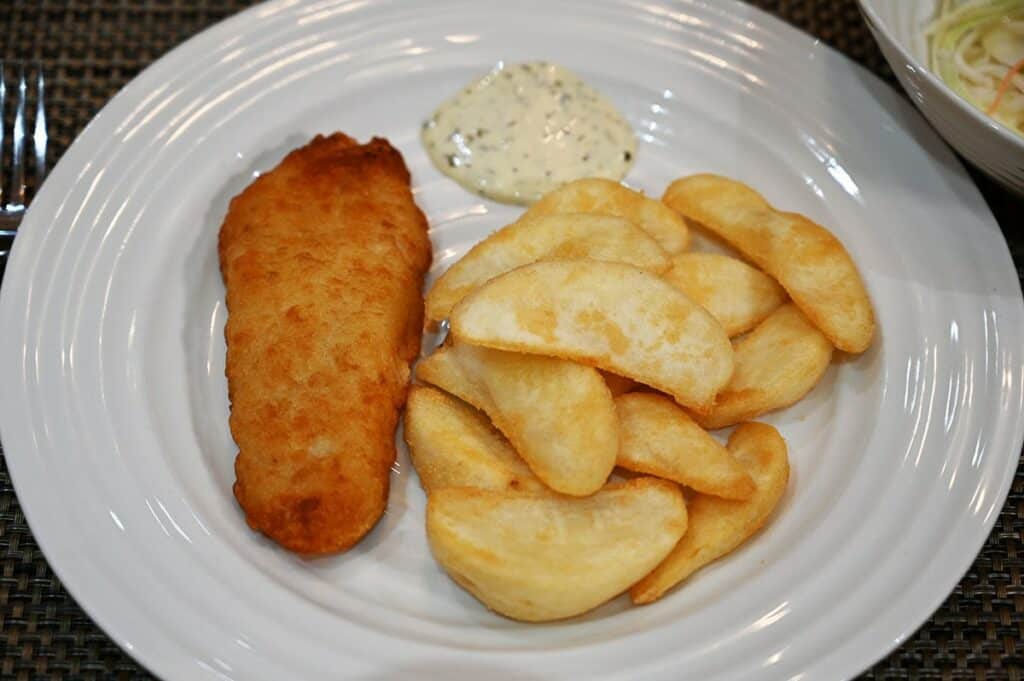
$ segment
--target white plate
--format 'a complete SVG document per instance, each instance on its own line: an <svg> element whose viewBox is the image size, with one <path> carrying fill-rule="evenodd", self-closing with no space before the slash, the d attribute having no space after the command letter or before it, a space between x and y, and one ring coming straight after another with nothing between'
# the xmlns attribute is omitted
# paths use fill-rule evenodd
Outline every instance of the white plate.
<svg viewBox="0 0 1024 681"><path fill-rule="evenodd" d="M405 675L700 679L839 678L853 675L902 641L936 608L968 567L996 519L1015 469L1022 433L1021 292L1001 233L961 166L910 106L869 74L792 28L740 3L457 2L326 1L306 4L282 0L254 8L196 37L152 66L111 102L65 155L32 206L15 246L0 300L0 425L9 465L31 527L63 583L116 642L166 679L390 678ZM545 626L523 625L492 615L443 576L430 558L423 534L424 497L402 451L387 515L370 536L348 555L315 561L298 560L248 530L230 492L235 451L226 423L222 288L214 249L228 198L311 134L342 129L363 138L385 134L402 150L414 174L418 200L432 222L437 274L473 242L518 212L469 195L432 168L417 141L418 125L440 100L498 60L552 59L576 70L619 104L643 139L630 183L658 195L672 178L695 171L719 171L750 182L778 205L800 211L833 228L853 252L876 304L881 333L869 354L836 364L809 399L770 419L791 443L794 475L778 515L763 534L655 605L633 609L621 599L581 619Z"/></svg>

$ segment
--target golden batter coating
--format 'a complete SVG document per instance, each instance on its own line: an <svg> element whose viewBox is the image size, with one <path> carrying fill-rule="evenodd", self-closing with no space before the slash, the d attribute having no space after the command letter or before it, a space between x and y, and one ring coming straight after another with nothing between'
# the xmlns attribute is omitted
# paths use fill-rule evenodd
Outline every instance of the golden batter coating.
<svg viewBox="0 0 1024 681"><path fill-rule="evenodd" d="M238 448L234 492L251 526L294 552L321 555L350 548L373 527L384 512L395 451L394 436L398 413L405 400L411 363L419 351L423 314L422 284L431 256L426 220L412 199L409 173L399 152L379 137L363 145L340 132L292 151L276 168L260 177L232 201L219 236L220 265L227 291L227 375L231 405L230 427Z"/></svg>

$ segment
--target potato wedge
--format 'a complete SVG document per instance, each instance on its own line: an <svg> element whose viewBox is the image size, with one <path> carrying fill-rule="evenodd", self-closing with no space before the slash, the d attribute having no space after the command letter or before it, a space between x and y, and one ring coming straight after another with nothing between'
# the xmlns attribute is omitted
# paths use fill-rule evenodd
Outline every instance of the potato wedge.
<svg viewBox="0 0 1024 681"><path fill-rule="evenodd" d="M463 488L443 488L430 495L427 506L427 535L434 557L454 580L495 612L524 621L550 621L582 614L618 595L661 562L687 529L687 510L680 490L674 483L647 477L607 486L592 496L580 499Z"/></svg>
<svg viewBox="0 0 1024 681"><path fill-rule="evenodd" d="M709 311L722 325L730 337L741 334L753 328L787 300L785 290L771 277L738 259L718 253L680 253L672 258L672 268L662 276L676 286L686 295Z"/></svg>
<svg viewBox="0 0 1024 681"><path fill-rule="evenodd" d="M456 342L453 348L466 372L483 383L494 406L493 421L506 435L534 473L551 488L564 494L580 496L591 494L601 488L614 468L619 448L618 422L612 395L597 370L568 360L472 346Z"/></svg>
<svg viewBox="0 0 1024 681"><path fill-rule="evenodd" d="M735 371L729 384L718 396L713 409L705 413L694 413L694 419L705 429L723 428L790 405L800 400L818 383L830 364L833 352L832 344L804 315L794 304L788 303L775 311L752 332L735 343Z"/></svg>
<svg viewBox="0 0 1024 681"><path fill-rule="evenodd" d="M726 385L733 371L732 347L722 326L706 311L660 277L628 265L582 260L551 261L524 266L493 279L462 300L454 309L450 321L454 336L472 344L514 351L574 359L638 381L671 394L681 404L697 410L709 410L718 391Z"/></svg>
<svg viewBox="0 0 1024 681"><path fill-rule="evenodd" d="M626 469L675 481L699 492L731 499L746 499L755 492L754 481L739 462L730 454L728 450L699 426L677 405L666 397L651 393L630 393L616 398L615 402L619 418L621 443L617 465Z"/></svg>
<svg viewBox="0 0 1024 681"><path fill-rule="evenodd" d="M542 215L569 213L591 213L621 217L638 225L654 238L667 253L672 254L685 250L689 242L689 231L685 220L672 210L667 210L664 204L641 193L612 180L597 178L587 178L568 183L547 194L529 208L523 217L531 218Z"/></svg>
<svg viewBox="0 0 1024 681"><path fill-rule="evenodd" d="M414 466L426 493L445 487L470 487L503 491L523 491L542 492L548 489L534 475L508 442L492 425L483 413L445 392L426 386L411 386L404 414L404 437Z"/></svg>
<svg viewBox="0 0 1024 681"><path fill-rule="evenodd" d="M671 183L662 199L670 207L722 238L781 284L793 300L838 349L853 353L863 352L869 347L874 333L874 312L863 282L851 257L838 239L828 230L799 214L778 211L753 189L737 181L709 173L682 178Z"/></svg>
<svg viewBox="0 0 1024 681"><path fill-rule="evenodd" d="M525 217L503 228L476 245L462 258L451 266L433 285L426 297L426 318L432 325L449 316L456 303L491 278L518 267L547 258L583 258L631 264L658 274L665 272L670 266L667 254L655 240L639 227L625 219L614 216L580 213Z"/></svg>
<svg viewBox="0 0 1024 681"><path fill-rule="evenodd" d="M453 395L490 415L496 409L484 385L473 376L468 374L458 360L458 354L452 350L453 345L449 344L438 348L429 356L419 361L416 367L415 374L417 379L435 386Z"/></svg>
<svg viewBox="0 0 1024 681"><path fill-rule="evenodd" d="M461 397L486 413L540 480L556 492L578 496L591 494L601 488L614 468L619 448L618 422L612 396L598 370L568 360L476 347L458 341L436 352L426 361L428 371L417 371L422 380L440 379L434 384ZM457 368L440 377L434 367L454 364Z"/></svg>
<svg viewBox="0 0 1024 681"><path fill-rule="evenodd" d="M758 423L745 423L736 429L729 440L728 448L754 479L756 490L750 498L740 501L699 494L694 496L688 503L689 526L685 535L662 563L630 589L631 600L637 604L652 603L700 568L732 551L763 527L785 492L789 477L789 468L786 443L776 430L769 425Z"/></svg>

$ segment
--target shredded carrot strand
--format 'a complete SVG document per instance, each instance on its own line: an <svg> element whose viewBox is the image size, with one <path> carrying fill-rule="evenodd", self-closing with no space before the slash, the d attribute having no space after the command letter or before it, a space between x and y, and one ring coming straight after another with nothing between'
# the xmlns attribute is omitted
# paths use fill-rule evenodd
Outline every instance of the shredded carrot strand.
<svg viewBox="0 0 1024 681"><path fill-rule="evenodd" d="M993 115L998 108L1005 94L1008 90L1013 77L1024 69L1024 58L1013 65L1003 78L1000 84L995 98L986 112L989 115Z"/></svg>

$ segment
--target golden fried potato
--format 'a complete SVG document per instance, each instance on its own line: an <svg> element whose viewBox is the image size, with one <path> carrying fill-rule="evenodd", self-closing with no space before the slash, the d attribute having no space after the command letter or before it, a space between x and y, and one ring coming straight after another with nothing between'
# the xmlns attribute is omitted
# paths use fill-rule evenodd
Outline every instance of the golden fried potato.
<svg viewBox="0 0 1024 681"><path fill-rule="evenodd" d="M771 277L738 259L718 253L679 253L672 258L672 268L662 276L689 297L709 311L720 322L730 337L741 334L753 328L787 300L785 290Z"/></svg>
<svg viewBox="0 0 1024 681"><path fill-rule="evenodd" d="M456 352L452 350L453 345L449 344L438 348L430 355L419 362L416 367L416 378L439 388L455 396L490 415L496 409L484 386L475 377L468 374L459 362Z"/></svg>
<svg viewBox="0 0 1024 681"><path fill-rule="evenodd" d="M597 178L587 178L568 183L547 194L529 208L523 217L530 218L542 215L569 213L591 213L621 217L638 225L654 238L670 255L685 250L689 242L689 230L684 219L661 203L612 180Z"/></svg>
<svg viewBox="0 0 1024 681"><path fill-rule="evenodd" d="M681 491L675 484L653 478L643 478L610 485L588 498L574 498L462 488L439 489L429 496L427 507L427 535L434 556L454 580L492 610L511 618L527 621L550 621L582 614L619 594L660 563L687 529L687 510Z"/></svg>
<svg viewBox="0 0 1024 681"><path fill-rule="evenodd" d="M854 354L868 349L874 333L874 313L863 282L852 259L840 241L828 230L800 214L777 211L757 192L740 182L708 173L682 178L671 183L662 199L670 207L722 238L781 284L814 325L820 329L837 348Z"/></svg>
<svg viewBox="0 0 1024 681"><path fill-rule="evenodd" d="M745 423L737 428L729 439L728 448L754 479L756 490L750 498L740 501L699 494L694 496L688 504L689 526L684 536L664 561L630 589L631 600L637 604L652 603L700 568L734 550L763 526L785 492L789 475L786 443L776 430L769 425L758 423Z"/></svg>
<svg viewBox="0 0 1024 681"><path fill-rule="evenodd" d="M426 386L412 386L409 391L404 418L404 437L414 466L426 493L445 487L469 487L498 490L543 492L547 489L533 474L502 435L496 431L483 413L445 392Z"/></svg>
<svg viewBox="0 0 1024 681"><path fill-rule="evenodd" d="M618 421L611 393L597 370L568 360L474 346L457 342L452 346L466 372L481 381L489 395L495 411L492 418L537 476L555 491L571 495L588 495L600 489L614 468L619 448Z"/></svg>
<svg viewBox="0 0 1024 681"><path fill-rule="evenodd" d="M639 387L641 385L630 378L609 372L605 371L600 372L613 396L616 397L627 393Z"/></svg>
<svg viewBox="0 0 1024 681"><path fill-rule="evenodd" d="M447 383L465 395L464 399L487 413L540 480L559 493L580 496L591 494L601 488L614 468L619 446L618 422L612 396L597 370L568 360L491 349L456 342L440 350L425 361L429 371L417 373L423 381L436 378L429 365L439 353L444 357L437 365L452 362L459 368L452 375L461 373L461 377ZM445 380L434 384L446 389Z"/></svg>
<svg viewBox="0 0 1024 681"><path fill-rule="evenodd" d="M588 258L597 260L626 263L660 274L669 268L668 256L658 243L641 228L625 219L614 216L580 213L525 217L503 228L475 246L462 258L451 266L433 285L426 297L426 317L434 325L448 316L456 303L491 278L520 266L544 259Z"/></svg>
<svg viewBox="0 0 1024 681"><path fill-rule="evenodd" d="M706 311L660 277L628 265L582 260L537 262L498 276L461 301L451 315L452 334L466 342L503 349L573 359L628 377L671 394L681 404L700 411L711 408L715 394L727 384L733 370L732 348L723 327Z"/></svg>
<svg viewBox="0 0 1024 681"><path fill-rule="evenodd" d="M767 412L787 407L803 398L819 381L831 362L833 347L827 338L809 322L799 308L790 303L779 308L753 331L735 343L735 371L729 384L718 396L712 410L705 413L695 413L694 418L703 427L709 429L721 428L751 419Z"/></svg>
<svg viewBox="0 0 1024 681"><path fill-rule="evenodd" d="M664 396L651 393L630 393L616 398L615 402L620 422L621 445L617 465L628 470L644 473L675 481L699 492L731 499L746 499L755 491L754 482L741 464L720 444L691 419L680 407Z"/></svg>

